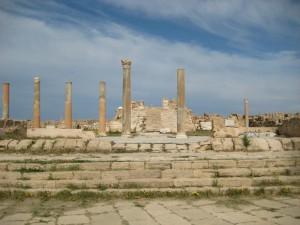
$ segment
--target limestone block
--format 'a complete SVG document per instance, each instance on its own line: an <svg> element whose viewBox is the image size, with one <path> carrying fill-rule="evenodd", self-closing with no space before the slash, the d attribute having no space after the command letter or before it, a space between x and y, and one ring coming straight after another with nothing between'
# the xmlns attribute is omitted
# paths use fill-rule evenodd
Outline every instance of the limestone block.
<svg viewBox="0 0 300 225"><path fill-rule="evenodd" d="M213 179L211 178L201 178L203 179L195 178L180 178L178 179L174 179L174 186L177 187L200 187L211 186L213 183Z"/></svg>
<svg viewBox="0 0 300 225"><path fill-rule="evenodd" d="M193 161L191 165L193 169L199 169L208 168L209 166L208 160L201 160L197 161Z"/></svg>
<svg viewBox="0 0 300 225"><path fill-rule="evenodd" d="M165 151L168 152L177 152L177 149L176 144L175 144L169 143L171 144L165 144Z"/></svg>
<svg viewBox="0 0 300 225"><path fill-rule="evenodd" d="M198 169L194 169L193 171L192 169L193 177L196 178L211 178L215 177L215 173L214 170L208 170Z"/></svg>
<svg viewBox="0 0 300 225"><path fill-rule="evenodd" d="M130 143L132 144L126 144L126 152L137 152L138 150L138 144Z"/></svg>
<svg viewBox="0 0 300 225"><path fill-rule="evenodd" d="M169 179L157 179L151 178L153 179L139 179L121 180L119 182L119 186L122 188L129 188L133 187L146 188L166 188L173 187L173 180Z"/></svg>
<svg viewBox="0 0 300 225"><path fill-rule="evenodd" d="M45 140L45 143L43 149L44 147L44 151L51 152L53 151L53 147L56 141L57 140Z"/></svg>
<svg viewBox="0 0 300 225"><path fill-rule="evenodd" d="M55 180L66 180L73 179L74 175L74 171L55 171L57 172L53 172L49 173L49 177L51 177Z"/></svg>
<svg viewBox="0 0 300 225"><path fill-rule="evenodd" d="M19 172L14 172L4 171L0 171L0 180L3 179L12 180L16 180L21 178L21 173Z"/></svg>
<svg viewBox="0 0 300 225"><path fill-rule="evenodd" d="M24 173L23 176L30 179L31 180L47 180L49 177L49 173L47 172L35 172L33 173Z"/></svg>
<svg viewBox="0 0 300 225"><path fill-rule="evenodd" d="M212 122L208 121L210 122L200 122L200 126L201 130L212 130Z"/></svg>
<svg viewBox="0 0 300 225"><path fill-rule="evenodd" d="M88 152L96 152L98 150L98 146L100 141L101 140L93 139L89 141L87 145L86 150Z"/></svg>
<svg viewBox="0 0 300 225"><path fill-rule="evenodd" d="M269 150L269 146L267 141L265 140L267 139L261 138L251 138L250 140L250 144L247 148L248 151L267 151Z"/></svg>
<svg viewBox="0 0 300 225"><path fill-rule="evenodd" d="M295 150L300 150L300 138L291 138L293 145Z"/></svg>
<svg viewBox="0 0 300 225"><path fill-rule="evenodd" d="M193 178L194 176L193 170L189 170L173 169L167 169L162 171L161 172L161 177L164 178Z"/></svg>
<svg viewBox="0 0 300 225"><path fill-rule="evenodd" d="M147 169L169 169L171 168L171 164L170 162L166 162L160 161L162 162L146 162L145 167Z"/></svg>
<svg viewBox="0 0 300 225"><path fill-rule="evenodd" d="M74 177L74 179L84 180L88 180L101 179L101 173L98 171L75 171L74 173L73 171Z"/></svg>
<svg viewBox="0 0 300 225"><path fill-rule="evenodd" d="M31 150L34 151L41 151L39 152L43 151L43 147L45 143L45 140L43 139L38 139L38 141L37 139L31 147Z"/></svg>
<svg viewBox="0 0 300 225"><path fill-rule="evenodd" d="M188 150L188 146L185 144L176 144L176 147L179 152L186 152Z"/></svg>
<svg viewBox="0 0 300 225"><path fill-rule="evenodd" d="M218 178L217 181L217 185L223 187L250 187L252 184L252 180L251 178L247 178L236 177L232 178Z"/></svg>
<svg viewBox="0 0 300 225"><path fill-rule="evenodd" d="M130 179L134 179L151 178L160 178L161 176L161 170L130 170L129 173L129 177Z"/></svg>
<svg viewBox="0 0 300 225"><path fill-rule="evenodd" d="M111 167L111 163L109 162L88 162L86 163L80 163L80 169L83 170L88 170L92 171L97 170L109 170Z"/></svg>
<svg viewBox="0 0 300 225"><path fill-rule="evenodd" d="M281 142L284 150L294 150L293 143L291 139L287 138L281 138L279 139Z"/></svg>
<svg viewBox="0 0 300 225"><path fill-rule="evenodd" d="M112 145L112 151L117 152L124 152L126 148L125 149L125 144L123 143L116 143Z"/></svg>
<svg viewBox="0 0 300 225"><path fill-rule="evenodd" d="M231 119L225 119L225 127L235 127L235 121Z"/></svg>
<svg viewBox="0 0 300 225"><path fill-rule="evenodd" d="M66 139L57 139L53 146L53 151L58 152L63 151L65 146Z"/></svg>
<svg viewBox="0 0 300 225"><path fill-rule="evenodd" d="M75 150L79 152L83 152L87 150L86 149L87 140L81 139L77 139L76 143L76 147Z"/></svg>
<svg viewBox="0 0 300 225"><path fill-rule="evenodd" d="M147 152L152 151L151 144L146 144L148 143L144 144L140 144L139 149L139 151L143 152Z"/></svg>
<svg viewBox="0 0 300 225"><path fill-rule="evenodd" d="M71 151L75 151L77 146L77 142L76 144L77 140L75 139L65 139L65 142L63 148L65 150ZM56 147L58 143L56 143L56 146L54 147ZM58 149L60 149L59 147Z"/></svg>
<svg viewBox="0 0 300 225"><path fill-rule="evenodd" d="M279 167L277 168L252 168L252 176L256 177L267 176L286 175L288 172L289 174L289 169L281 167L281 168Z"/></svg>
<svg viewBox="0 0 300 225"><path fill-rule="evenodd" d="M233 143L232 138L224 138L222 139L223 149L225 151L233 151Z"/></svg>
<svg viewBox="0 0 300 225"><path fill-rule="evenodd" d="M220 177L247 177L251 175L251 170L247 168L238 168L240 169L232 168L234 169L231 168L227 169L218 169L217 171L217 175Z"/></svg>
<svg viewBox="0 0 300 225"><path fill-rule="evenodd" d="M212 140L212 149L215 151L221 151L223 150L223 146L222 139L220 138L215 138L213 139Z"/></svg>
<svg viewBox="0 0 300 225"><path fill-rule="evenodd" d="M191 169L192 167L192 162L190 161L179 161L175 162L172 162L172 168L175 169Z"/></svg>
<svg viewBox="0 0 300 225"><path fill-rule="evenodd" d="M208 150L213 150L212 146L212 142L210 138L209 140L202 141L198 144L200 145L199 151Z"/></svg>
<svg viewBox="0 0 300 225"><path fill-rule="evenodd" d="M11 140L13 141L9 142L8 147L8 149L13 151L16 150L17 144L20 142L17 140Z"/></svg>
<svg viewBox="0 0 300 225"><path fill-rule="evenodd" d="M283 149L282 145L280 141L275 139L266 139L269 145L270 150L275 151L282 151Z"/></svg>
<svg viewBox="0 0 300 225"><path fill-rule="evenodd" d="M135 170L143 170L144 168L144 162L129 162L129 168Z"/></svg>
<svg viewBox="0 0 300 225"><path fill-rule="evenodd" d="M234 160L209 160L209 168L235 168L236 166L236 161Z"/></svg>
<svg viewBox="0 0 300 225"><path fill-rule="evenodd" d="M189 150L193 152L197 152L200 151L200 144L198 143L193 143L189 144Z"/></svg>
<svg viewBox="0 0 300 225"><path fill-rule="evenodd" d="M7 171L7 170L8 166L7 168L8 164L9 163L0 163L0 171Z"/></svg>
<svg viewBox="0 0 300 225"><path fill-rule="evenodd" d="M153 152L162 152L163 150L163 146L164 148L163 144L153 144L152 151Z"/></svg>
<svg viewBox="0 0 300 225"><path fill-rule="evenodd" d="M3 150L9 149L8 148L8 144L13 140L9 139L6 139L8 140L0 140L0 151Z"/></svg>
<svg viewBox="0 0 300 225"><path fill-rule="evenodd" d="M130 169L130 163L128 162L112 162L111 168L114 170L119 170Z"/></svg>
<svg viewBox="0 0 300 225"><path fill-rule="evenodd" d="M233 138L232 141L233 139L234 149L236 151L245 151L246 149L246 148L243 143L243 140L240 138Z"/></svg>
<svg viewBox="0 0 300 225"><path fill-rule="evenodd" d="M265 167L265 160L238 160L237 163L237 167L242 168L260 168Z"/></svg>
<svg viewBox="0 0 300 225"><path fill-rule="evenodd" d="M293 166L292 167L296 166L296 160L294 159L276 159L272 160L267 160L266 163L266 167L289 167Z"/></svg>
<svg viewBox="0 0 300 225"><path fill-rule="evenodd" d="M15 148L16 151L24 151L28 149L31 145L32 144L32 140L30 139L24 139L20 141Z"/></svg>
<svg viewBox="0 0 300 225"><path fill-rule="evenodd" d="M128 179L130 178L129 171L127 170L117 170L119 171L115 170L117 171L104 171L101 173L102 179L112 179L121 180Z"/></svg>
<svg viewBox="0 0 300 225"><path fill-rule="evenodd" d="M107 141L100 141L98 147L97 152L108 153L112 151L112 147L111 142Z"/></svg>

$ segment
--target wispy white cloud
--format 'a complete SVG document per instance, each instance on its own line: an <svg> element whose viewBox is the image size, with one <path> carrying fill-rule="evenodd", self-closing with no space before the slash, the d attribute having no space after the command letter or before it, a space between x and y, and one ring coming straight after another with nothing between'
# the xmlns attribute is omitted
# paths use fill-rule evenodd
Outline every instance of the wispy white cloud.
<svg viewBox="0 0 300 225"><path fill-rule="evenodd" d="M0 38L0 79L12 81L13 116L21 118L30 118L32 105L32 77L39 73L42 79L42 112L45 118L63 118L63 86L65 81L72 80L74 84L74 112L76 118L97 118L97 107L98 81L107 80L108 104L111 113L121 102L121 82L122 73L120 60L125 57L133 59L132 73L133 99L145 99L146 104L159 104L162 96L175 97L176 85L176 68L185 67L187 76L187 103L196 112L201 113L207 111L225 112L242 111L242 98L247 95L251 100L253 112L266 111L300 111L299 93L299 81L300 61L292 51L262 55L258 58L209 50L201 46L188 43L174 42L142 34L115 23L105 23L96 29L89 27L90 31L88 35L80 28L69 26L65 27L54 26L37 19L29 18L0 11L0 25L1 29Z"/></svg>

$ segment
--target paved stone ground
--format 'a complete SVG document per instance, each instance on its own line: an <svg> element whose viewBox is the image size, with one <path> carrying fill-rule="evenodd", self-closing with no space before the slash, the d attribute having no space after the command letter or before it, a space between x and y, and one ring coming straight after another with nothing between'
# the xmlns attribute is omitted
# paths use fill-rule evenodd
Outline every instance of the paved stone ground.
<svg viewBox="0 0 300 225"><path fill-rule="evenodd" d="M0 201L0 225L69 225L73 224L106 225L189 225L193 224L218 225L229 225L233 224L244 225L271 225L275 224L284 225L296 225L300 224L300 195L291 197L254 198L249 197L245 198L224 198L193 200L189 199L160 199L146 200L142 199L138 200L120 200L85 202L68 202L53 200L43 201L36 199L28 199L24 201L12 201L10 200Z"/></svg>

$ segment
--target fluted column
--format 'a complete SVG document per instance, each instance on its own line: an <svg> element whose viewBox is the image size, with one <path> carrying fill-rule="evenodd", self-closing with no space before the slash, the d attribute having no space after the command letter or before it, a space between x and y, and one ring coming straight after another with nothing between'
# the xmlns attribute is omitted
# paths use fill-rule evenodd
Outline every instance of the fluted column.
<svg viewBox="0 0 300 225"><path fill-rule="evenodd" d="M104 81L100 81L99 86L99 135L102 136L106 136L106 84Z"/></svg>
<svg viewBox="0 0 300 225"><path fill-rule="evenodd" d="M72 127L72 82L68 81L70 82L66 82L65 87L65 128L71 129Z"/></svg>
<svg viewBox="0 0 300 225"><path fill-rule="evenodd" d="M34 97L33 114L33 118L32 127L35 128L40 128L40 79L39 77L35 77L34 80Z"/></svg>
<svg viewBox="0 0 300 225"><path fill-rule="evenodd" d="M244 101L244 111L245 123L245 127L248 128L249 126L249 103L248 98L245 98Z"/></svg>
<svg viewBox="0 0 300 225"><path fill-rule="evenodd" d="M131 61L127 59L121 61L123 69L123 101L122 120L122 136L130 136L131 132Z"/></svg>
<svg viewBox="0 0 300 225"><path fill-rule="evenodd" d="M184 69L177 69L177 136L175 137L180 138L187 138L186 134L184 130L184 119L185 101L185 74Z"/></svg>
<svg viewBox="0 0 300 225"><path fill-rule="evenodd" d="M10 84L6 82L4 84L3 82L2 93L3 93L2 96L2 119L4 120L8 120L9 118L9 96Z"/></svg>

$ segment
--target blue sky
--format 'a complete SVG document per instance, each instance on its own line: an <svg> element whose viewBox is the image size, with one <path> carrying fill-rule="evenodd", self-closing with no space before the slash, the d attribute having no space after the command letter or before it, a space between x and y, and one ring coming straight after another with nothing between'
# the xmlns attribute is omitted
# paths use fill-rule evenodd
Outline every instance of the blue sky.
<svg viewBox="0 0 300 225"><path fill-rule="evenodd" d="M251 113L272 112L300 112L300 1L292 0L272 0L268 1L254 0L151 0L21 0L0 0L0 82L9 81L11 85L11 117L21 119L30 119L32 115L33 91L33 77L37 75L41 77L41 101L42 119L62 119L64 114L64 83L69 80L73 81L73 110L74 118L97 118L98 81L103 80L107 82L108 113L111 118L116 108L121 105L122 85L122 70L120 60L127 57L132 60L132 96L134 100L144 100L146 105L160 105L163 97L176 98L176 69L180 67L186 68L186 103L196 114L209 113L228 114L232 112L242 113L242 102L244 97L249 97Z"/></svg>

